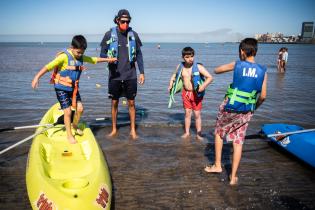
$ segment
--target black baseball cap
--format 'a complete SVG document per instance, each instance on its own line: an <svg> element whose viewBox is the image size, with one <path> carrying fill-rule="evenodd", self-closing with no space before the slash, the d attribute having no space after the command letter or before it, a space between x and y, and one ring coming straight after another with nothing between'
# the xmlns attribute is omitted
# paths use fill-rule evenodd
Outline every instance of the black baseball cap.
<svg viewBox="0 0 315 210"><path fill-rule="evenodd" d="M117 15L118 18L122 18L123 17L131 19L131 17L129 11L125 9L121 9L121 11L120 9Z"/></svg>

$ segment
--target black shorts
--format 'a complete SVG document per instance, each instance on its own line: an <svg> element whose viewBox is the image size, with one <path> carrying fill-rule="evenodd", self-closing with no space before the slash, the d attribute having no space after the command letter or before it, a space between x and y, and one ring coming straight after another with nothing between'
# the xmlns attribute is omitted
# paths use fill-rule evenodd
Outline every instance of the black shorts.
<svg viewBox="0 0 315 210"><path fill-rule="evenodd" d="M125 97L129 100L134 100L136 96L137 92L137 79L132 79L130 80L109 80L108 87L108 94L109 98L114 99L112 100L117 100L121 97Z"/></svg>

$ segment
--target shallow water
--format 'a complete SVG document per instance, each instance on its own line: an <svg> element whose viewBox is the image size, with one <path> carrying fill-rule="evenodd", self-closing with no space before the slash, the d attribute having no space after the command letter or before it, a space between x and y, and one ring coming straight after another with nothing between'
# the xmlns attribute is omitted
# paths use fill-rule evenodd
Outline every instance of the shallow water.
<svg viewBox="0 0 315 210"><path fill-rule="evenodd" d="M128 108L121 103L118 122L120 135L114 139L109 139L104 136L110 131L110 120L94 121L98 117L110 117L110 102L107 98L107 74L104 64L88 65L89 70L83 75L80 85L85 111L82 119L89 122L107 160L113 181L114 209L315 209L315 181L314 170L295 158L257 136L250 138L250 134L257 134L264 123L289 123L311 128L315 126L315 109L313 105L315 101L315 45L286 45L289 49L289 62L286 74L279 74L276 70L276 54L281 45L260 45L256 61L268 66L268 93L267 100L255 114L250 125L239 172L240 186L233 188L229 187L228 180L231 164L230 153L232 149L228 143L224 147L223 162L225 166L222 174L212 175L203 172L203 167L213 162L214 155L213 132L217 110L227 86L231 80L232 74L214 75L214 83L208 87L202 113L206 140L202 143L194 139L194 129L192 125L193 138L185 141L181 139L183 120L183 113L180 95L176 96L177 102L172 109L167 109L168 99L167 89L169 78L180 59L181 49L189 44L161 44L161 50L156 49L156 44L144 43L143 50L145 64L146 84L139 88L137 99L137 121L139 138L136 142L129 140ZM34 92L31 88L31 81L35 73L59 51L67 47L66 43L35 44L26 43L2 44L0 46L0 127L37 124L45 112L56 101L52 86L48 84L49 76L45 75L41 80L39 89ZM0 157L0 209L30 209L25 184L25 169L27 154L31 142L28 142ZM215 66L237 59L238 44L190 44L197 52L196 58L212 73ZM0 150L32 134L34 130L0 133ZM86 55L98 55L97 43L90 43ZM95 87L100 84L100 88Z"/></svg>

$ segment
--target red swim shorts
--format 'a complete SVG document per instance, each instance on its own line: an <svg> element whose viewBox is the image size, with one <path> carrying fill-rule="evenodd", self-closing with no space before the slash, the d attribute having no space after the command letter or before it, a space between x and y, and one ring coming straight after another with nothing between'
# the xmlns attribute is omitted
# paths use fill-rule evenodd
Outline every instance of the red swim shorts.
<svg viewBox="0 0 315 210"><path fill-rule="evenodd" d="M184 89L183 88L182 95L183 105L184 109L191 109L196 111L200 111L202 108L202 103L203 97L199 98L198 97L196 93L197 92L191 91L187 91Z"/></svg>

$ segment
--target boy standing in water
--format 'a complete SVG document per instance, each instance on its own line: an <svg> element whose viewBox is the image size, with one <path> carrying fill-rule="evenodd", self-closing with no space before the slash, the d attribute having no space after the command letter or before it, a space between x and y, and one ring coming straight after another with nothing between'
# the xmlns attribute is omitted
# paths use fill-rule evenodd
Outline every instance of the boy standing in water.
<svg viewBox="0 0 315 210"><path fill-rule="evenodd" d="M57 98L59 102L61 107L64 111L64 122L66 129L68 142L72 144L77 143L77 142L72 134L71 129L71 106L76 110L72 126L78 135L82 135L84 133L77 127L81 116L83 112L83 107L78 89L80 76L82 71L87 69L83 66L83 62L95 64L99 62L114 62L118 59L114 58L104 58L90 57L83 55L87 47L87 43L85 38L81 35L75 35L72 40L71 47L58 54L58 56L52 61L43 67L35 76L32 82L32 86L34 89L38 87L39 80L44 74L53 69L55 69L52 75L52 83L54 83Z"/></svg>
<svg viewBox="0 0 315 210"><path fill-rule="evenodd" d="M267 77L266 68L256 63L255 62L254 58L257 52L257 40L252 38L246 38L240 43L239 50L240 61L238 61L223 65L215 68L215 73L218 74L231 71L234 71L233 82L228 88L225 98L222 104L220 105L216 123L215 134L215 163L211 166L207 166L204 170L210 173L218 173L222 172L221 160L223 143L223 139L225 136L227 141L233 141L233 150L232 171L230 177L230 185L236 185L238 181L238 177L236 175L242 153L242 147L246 133L247 128L254 111L262 104L266 97L267 83ZM258 98L256 97L260 94Z"/></svg>
<svg viewBox="0 0 315 210"><path fill-rule="evenodd" d="M190 136L190 131L191 119L192 111L194 114L197 133L197 139L202 141L201 130L202 125L201 120L201 116L202 102L204 94L206 88L212 81L212 77L202 64L197 63L194 59L194 50L190 47L185 47L182 51L182 57L184 61L178 65L176 70L172 76L169 84L168 91L171 91L173 84L177 78L177 77L181 77L183 81L182 97L184 110L185 110L185 132L182 136L182 138L186 138Z"/></svg>

